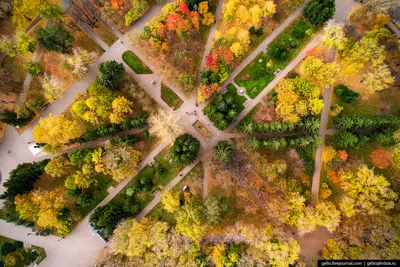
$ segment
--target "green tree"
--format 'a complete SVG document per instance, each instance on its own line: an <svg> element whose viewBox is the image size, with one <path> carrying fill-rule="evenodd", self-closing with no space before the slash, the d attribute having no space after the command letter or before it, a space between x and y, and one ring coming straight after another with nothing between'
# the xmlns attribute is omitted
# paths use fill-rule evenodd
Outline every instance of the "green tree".
<svg viewBox="0 0 400 267"><path fill-rule="evenodd" d="M96 79L100 84L108 88L113 90L117 90L118 84L122 81L124 76L125 70L122 63L118 63L114 60L110 61L108 61L100 63L98 67L98 75Z"/></svg>
<svg viewBox="0 0 400 267"><path fill-rule="evenodd" d="M234 150L233 151L232 145L228 143L229 142L225 140L223 141L218 141L218 142L214 148L214 150L218 157L223 163L227 163L232 159Z"/></svg>
<svg viewBox="0 0 400 267"><path fill-rule="evenodd" d="M39 16L45 19L52 20L58 20L66 16L66 15L62 8L56 5L52 5L46 2L39 8Z"/></svg>
<svg viewBox="0 0 400 267"><path fill-rule="evenodd" d="M31 191L35 182L44 171L45 166L48 164L49 160L44 160L42 161L29 163L25 163L17 165L17 167L10 172L9 177L3 184L6 190L0 197L2 199L12 199L17 195L26 193Z"/></svg>
<svg viewBox="0 0 400 267"><path fill-rule="evenodd" d="M321 25L322 25L328 20L332 18L334 14L336 9L335 6L335 0L312 0L310 1L309 1L304 9L303 14L304 16L311 24L320 26Z"/></svg>
<svg viewBox="0 0 400 267"><path fill-rule="evenodd" d="M28 72L33 76L37 76L39 75L41 71L41 67L39 63L37 62L32 62L34 61L30 62L29 62L26 67L27 67Z"/></svg>
<svg viewBox="0 0 400 267"><path fill-rule="evenodd" d="M47 27L45 29L41 28L35 31L36 38L46 49L51 51L55 51L59 53L70 53L74 40L74 36L69 33L62 24L58 23Z"/></svg>
<svg viewBox="0 0 400 267"><path fill-rule="evenodd" d="M0 121L12 126L17 127L21 127L27 124L33 117L33 113L31 112L25 115L25 113L23 116L19 116L16 112L7 110L2 110L4 111L0 111Z"/></svg>
<svg viewBox="0 0 400 267"><path fill-rule="evenodd" d="M200 149L200 142L194 137L189 134L185 134L178 137L171 148L171 157L174 161L178 163L178 164L187 165L195 161L197 157L197 155Z"/></svg>

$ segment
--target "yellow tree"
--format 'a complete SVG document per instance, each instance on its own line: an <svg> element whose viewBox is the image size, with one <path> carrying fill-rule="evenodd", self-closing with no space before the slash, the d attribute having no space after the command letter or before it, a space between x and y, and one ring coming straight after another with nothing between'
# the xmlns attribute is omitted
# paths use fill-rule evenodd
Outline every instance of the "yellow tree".
<svg viewBox="0 0 400 267"><path fill-rule="evenodd" d="M60 210L66 206L66 201L64 195L63 189L59 189L61 188L51 191L47 191L37 190L33 192L34 196L34 201L39 207L38 218L37 222L38 226L45 228L56 228L59 226L59 222L57 218Z"/></svg>
<svg viewBox="0 0 400 267"><path fill-rule="evenodd" d="M54 158L50 160L50 162L46 165L45 170L46 173L53 177L61 177L69 173L69 170L72 166L70 160L65 156L60 156Z"/></svg>
<svg viewBox="0 0 400 267"><path fill-rule="evenodd" d="M344 195L341 201L340 206L346 217L351 217L359 213L364 213L372 215L380 212L383 210L388 210L394 208L394 202L399 196L389 188L390 184L384 176L374 174L373 170L368 169L368 167L364 165L354 172L347 172L342 175L341 178L343 180L341 184Z"/></svg>
<svg viewBox="0 0 400 267"><path fill-rule="evenodd" d="M34 195L31 191L30 193L21 195L17 195L14 200L14 202L16 210L19 214L19 218L26 220L33 220L36 216L39 210L39 207L32 199Z"/></svg>
<svg viewBox="0 0 400 267"><path fill-rule="evenodd" d="M368 72L365 78L365 82L369 91L372 92L380 91L388 88L388 87L395 82L395 78L392 76L391 72L386 64L382 64L374 68L372 72Z"/></svg>
<svg viewBox="0 0 400 267"><path fill-rule="evenodd" d="M126 114L128 114L132 113L132 109L133 103L124 97L123 96L119 96L112 101L112 112L109 117L111 123L120 123L124 121Z"/></svg>
<svg viewBox="0 0 400 267"><path fill-rule="evenodd" d="M334 20L330 20L324 25L323 40L324 44L330 48L334 47L338 49L339 50L344 50L348 40L347 39L343 31L344 24L342 23L335 23Z"/></svg>
<svg viewBox="0 0 400 267"><path fill-rule="evenodd" d="M110 142L106 142L105 147L105 151L102 155L101 159L101 163L104 164L105 172L111 174L116 181L119 182L126 178L131 177L137 174L137 166L140 160L141 153L131 147L123 145L111 145Z"/></svg>
<svg viewBox="0 0 400 267"><path fill-rule="evenodd" d="M161 198L161 202L163 206L164 209L169 212L172 213L176 212L179 209L180 205L180 195L179 191L175 192L174 192L171 190L167 190L159 197Z"/></svg>
<svg viewBox="0 0 400 267"><path fill-rule="evenodd" d="M312 56L306 58L301 67L303 72L316 82L322 86L326 87L333 83L340 72L340 68L339 64L335 62L329 63L323 63L321 59L316 58Z"/></svg>
<svg viewBox="0 0 400 267"><path fill-rule="evenodd" d="M70 120L66 119L63 114L55 116L53 116L50 113L49 117L40 119L39 124L34 127L33 132L33 139L40 143L44 143L56 147L65 144L70 140L78 137L82 135L83 131L77 121Z"/></svg>

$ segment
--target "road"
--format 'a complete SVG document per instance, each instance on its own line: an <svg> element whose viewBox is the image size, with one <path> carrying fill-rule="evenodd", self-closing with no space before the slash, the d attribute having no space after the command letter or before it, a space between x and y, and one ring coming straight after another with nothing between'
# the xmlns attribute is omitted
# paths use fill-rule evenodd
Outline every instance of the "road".
<svg viewBox="0 0 400 267"><path fill-rule="evenodd" d="M0 221L0 235L6 236L32 244L41 246L46 249L47 257L39 266L92 266L98 250L106 246L98 236L92 236L88 229L88 219L87 217L64 239L60 240L56 237L40 237L28 235L29 229L20 227ZM317 35L268 86L264 90L257 98L247 101L245 109L239 114L239 118L226 131L220 131L213 126L201 111L202 106L197 107L195 98L189 99L183 96L181 92L175 88L171 87L184 100L184 104L176 111L181 118L186 131L198 138L201 143L201 152L196 162L188 166L176 177L165 188L173 188L195 165L199 161L209 152L218 140L225 140L233 135L228 133L233 129L242 118L246 116L257 103L304 58L307 51L317 45L322 36ZM76 82L65 92L63 96L52 104L47 110L42 113L40 117L46 117L50 114L60 114L72 103L76 93L85 91L97 74L97 68L99 63L110 60L122 62L121 54L128 49L134 51L155 73L151 75L137 75L125 65L126 69L151 96L164 108L170 108L161 100L161 81L160 72L134 47L127 43L127 34L118 34L120 40L108 48L105 52L91 67L87 78ZM20 163L40 160L50 156L46 155L32 156L27 147L27 142L31 140L32 129L38 123L37 119L20 137L13 127L8 127L0 147L0 154L2 158L0 162L0 169L3 174L3 182L7 179L10 171ZM268 38L245 59L231 75L227 81L231 81L251 60L255 58L264 47L267 44L285 28L279 26ZM146 22L159 13L163 5L158 4L153 6L150 10L135 23L128 33L137 30L141 30ZM211 139L204 138L192 125L196 120L200 120L214 135ZM166 147L167 143L160 143L141 163L138 169L141 169ZM107 204L131 179L124 179L99 205ZM143 218L159 201L159 194L138 216L138 219ZM349 10L354 1L343 0L338 3L338 10ZM297 9L294 14L283 23L288 26L296 18L296 14L300 14L301 9ZM207 41L203 58L207 55L211 47L211 41ZM197 111L198 116L189 116L185 112L192 112ZM153 79L157 80L156 86L149 83ZM207 179L205 179L205 193L208 188ZM0 187L0 194L4 191L4 187ZM5 153L11 149L11 154Z"/></svg>

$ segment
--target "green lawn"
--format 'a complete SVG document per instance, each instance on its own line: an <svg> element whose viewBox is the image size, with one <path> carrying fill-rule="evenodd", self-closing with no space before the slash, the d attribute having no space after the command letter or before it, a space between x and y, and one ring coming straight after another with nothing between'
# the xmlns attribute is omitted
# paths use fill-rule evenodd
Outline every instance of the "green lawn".
<svg viewBox="0 0 400 267"><path fill-rule="evenodd" d="M125 51L122 56L123 61L136 73L139 74L152 74L153 72L131 51Z"/></svg>
<svg viewBox="0 0 400 267"><path fill-rule="evenodd" d="M161 97L173 110L177 110L183 104L183 100L173 91L168 87L166 85L162 84L161 89Z"/></svg>
<svg viewBox="0 0 400 267"><path fill-rule="evenodd" d="M242 104L248 99L244 96L238 95L237 90L237 88L231 83L227 85L227 89L230 94L235 95L235 98L238 103L239 101L241 105Z"/></svg>
<svg viewBox="0 0 400 267"><path fill-rule="evenodd" d="M253 99L275 78L274 72L278 69L284 70L289 63L303 48L311 38L312 35L305 34L303 38L295 38L291 33L294 27L305 22L307 26L307 30L309 29L314 33L316 29L314 28L302 18L299 18L289 26L269 45L270 49L267 53L262 52L235 78L235 82L240 86L246 88L246 92L249 97ZM286 59L281 60L272 57L272 51L277 47L283 45L285 47ZM267 67L268 61L270 65Z"/></svg>
<svg viewBox="0 0 400 267"><path fill-rule="evenodd" d="M202 192L204 172L203 165L201 161L171 190L175 192L182 190L181 189L184 185L188 185L192 194L192 196L198 199L202 199ZM158 203L150 212L147 216L152 216L161 221L168 222L172 226L176 224L173 214L170 213L164 210L161 203Z"/></svg>
<svg viewBox="0 0 400 267"><path fill-rule="evenodd" d="M154 185L150 191L141 191L136 195L140 206L140 210L146 207L154 198L153 192L158 189L162 189L166 185L184 168L175 163L169 163L169 147L155 157L155 162L153 166L148 165L141 170L136 177L133 178L117 195L112 201L123 205L125 197L126 190L133 186L136 181L141 179L145 177L152 176Z"/></svg>

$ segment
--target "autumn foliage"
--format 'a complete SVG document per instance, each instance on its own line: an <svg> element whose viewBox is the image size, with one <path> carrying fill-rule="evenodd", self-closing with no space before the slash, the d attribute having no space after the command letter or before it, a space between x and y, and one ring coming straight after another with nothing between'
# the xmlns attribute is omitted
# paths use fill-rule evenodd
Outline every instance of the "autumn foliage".
<svg viewBox="0 0 400 267"><path fill-rule="evenodd" d="M370 154L370 158L374 166L378 167L379 169L383 169L387 168L390 164L389 157L390 156L388 152L382 149L379 149L374 151Z"/></svg>

